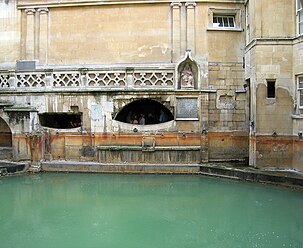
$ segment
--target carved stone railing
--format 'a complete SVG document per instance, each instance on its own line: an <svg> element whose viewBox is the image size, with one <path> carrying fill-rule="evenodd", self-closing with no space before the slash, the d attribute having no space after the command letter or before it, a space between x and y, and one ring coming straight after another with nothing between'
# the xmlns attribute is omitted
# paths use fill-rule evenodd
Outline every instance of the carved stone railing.
<svg viewBox="0 0 303 248"><path fill-rule="evenodd" d="M90 87L125 87L126 85L126 72L124 71L91 71L87 73L87 86Z"/></svg>
<svg viewBox="0 0 303 248"><path fill-rule="evenodd" d="M69 89L74 90L81 88L83 90L106 89L104 90L127 89L155 89L169 89L173 90L175 87L175 81L174 68L155 69L151 68L146 68L130 69L95 70L86 69L72 70L57 70L47 70L43 71L39 70L29 72L11 71L6 71L0 72L0 91L36 91L34 90L45 91L55 90L57 91L61 89L65 91Z"/></svg>
<svg viewBox="0 0 303 248"><path fill-rule="evenodd" d="M158 71L136 71L134 74L134 86L137 87L160 87L158 88L165 87L173 87L174 85L174 73L173 71L169 72L170 71L164 72L160 70Z"/></svg>

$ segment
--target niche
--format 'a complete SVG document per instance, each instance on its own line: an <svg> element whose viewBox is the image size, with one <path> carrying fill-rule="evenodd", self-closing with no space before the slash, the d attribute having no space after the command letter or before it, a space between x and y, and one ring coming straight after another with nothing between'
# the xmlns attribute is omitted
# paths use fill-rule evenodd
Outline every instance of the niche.
<svg viewBox="0 0 303 248"><path fill-rule="evenodd" d="M177 68L177 72L178 78L177 83L178 81L178 89L197 89L198 87L198 68L197 64L193 59L192 61L189 50L186 54L186 58L181 62L179 64Z"/></svg>

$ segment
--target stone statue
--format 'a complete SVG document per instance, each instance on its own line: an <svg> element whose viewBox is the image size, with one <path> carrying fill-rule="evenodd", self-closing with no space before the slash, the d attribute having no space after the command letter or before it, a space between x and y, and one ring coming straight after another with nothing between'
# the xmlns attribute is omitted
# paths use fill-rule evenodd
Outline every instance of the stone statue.
<svg viewBox="0 0 303 248"><path fill-rule="evenodd" d="M189 64L190 63L186 63L186 64L183 69L181 73L181 86L184 87L193 87L194 85L194 76L191 68Z"/></svg>

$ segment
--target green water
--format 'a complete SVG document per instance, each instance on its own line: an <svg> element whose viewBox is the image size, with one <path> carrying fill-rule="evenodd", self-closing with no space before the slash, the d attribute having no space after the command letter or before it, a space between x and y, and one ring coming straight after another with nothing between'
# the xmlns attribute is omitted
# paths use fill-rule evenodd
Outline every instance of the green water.
<svg viewBox="0 0 303 248"><path fill-rule="evenodd" d="M0 248L16 248L20 247L33 248L63 247L82 248L98 247L113 248L197 248L206 247L231 248L262 247L266 248L293 247L303 247L303 192L288 189L192 175L124 175L100 174L37 174L26 176L0 178Z"/></svg>

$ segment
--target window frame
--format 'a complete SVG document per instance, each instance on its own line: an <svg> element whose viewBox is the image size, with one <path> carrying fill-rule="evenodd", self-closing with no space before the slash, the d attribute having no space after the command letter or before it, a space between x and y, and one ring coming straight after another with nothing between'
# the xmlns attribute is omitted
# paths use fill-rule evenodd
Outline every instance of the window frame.
<svg viewBox="0 0 303 248"><path fill-rule="evenodd" d="M242 24L242 10L239 8L225 8L211 7L209 8L208 19L208 26L207 30L212 30L217 31L215 30L222 31L236 31L241 32L243 31ZM234 27L215 26L214 23L214 17L232 17L234 20Z"/></svg>
<svg viewBox="0 0 303 248"><path fill-rule="evenodd" d="M215 14L213 16L213 27L220 28L234 28L236 25L235 20L235 16L233 15L225 15L219 14L221 15ZM214 22L214 19L217 18L217 22ZM219 19L223 20L221 21L223 22L219 22ZM230 19L232 19L232 22L230 22ZM215 25L215 23L218 24L220 25ZM233 23L232 24L232 25L229 24ZM228 25L225 25L226 24Z"/></svg>
<svg viewBox="0 0 303 248"><path fill-rule="evenodd" d="M301 0L297 0L296 3L296 16L297 22L296 20L297 27L297 31L298 35L303 35L303 9L303 5ZM300 21L300 17L302 18ZM300 26L301 24L302 26Z"/></svg>
<svg viewBox="0 0 303 248"><path fill-rule="evenodd" d="M300 110L302 109L303 111L303 73L302 75L298 75L297 78L297 82L298 98L298 106ZM302 106L301 103L301 95L302 97ZM302 84L302 87L300 87L300 84Z"/></svg>

